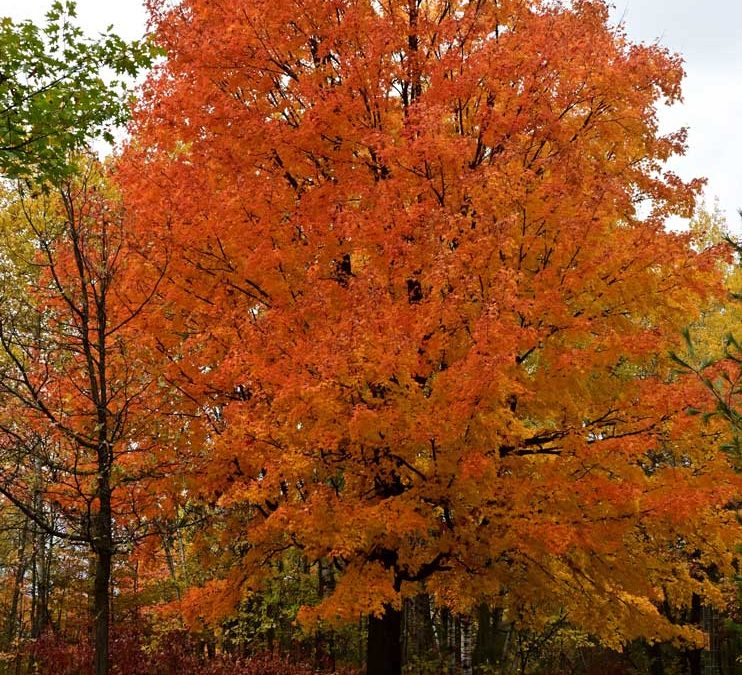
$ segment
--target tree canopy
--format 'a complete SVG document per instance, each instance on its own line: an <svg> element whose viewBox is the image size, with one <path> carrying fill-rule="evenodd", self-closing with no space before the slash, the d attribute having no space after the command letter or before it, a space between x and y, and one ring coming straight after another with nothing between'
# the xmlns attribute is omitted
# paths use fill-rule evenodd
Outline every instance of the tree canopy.
<svg viewBox="0 0 742 675"><path fill-rule="evenodd" d="M320 672L342 653L372 675L400 675L404 664L421 672L534 672L621 671L606 655L632 649L653 674L684 665L689 675L701 675L703 641L712 646L719 614L733 598L737 561L740 435L739 270L717 213L699 214L689 233L667 230L668 216L691 216L703 182L674 176L666 161L685 150L686 131L660 132L657 109L681 97L682 61L657 45L634 44L610 20L605 0L149 0L152 41L128 44L109 32L90 41L73 24L74 4L54 4L45 28L3 20L0 27L0 550L0 672L159 672L163 667L189 673ZM86 145L130 117L126 79L160 53L166 55L141 86L125 148L107 164L93 158ZM290 652L314 663L294 669L276 658Z"/></svg>
<svg viewBox="0 0 742 675"><path fill-rule="evenodd" d="M704 395L694 379L678 377L669 355L685 323L721 291L716 253L693 251L690 236L663 230L667 215L689 215L700 182L685 183L663 167L666 160L684 149L685 133L659 134L656 106L680 97L681 61L657 46L635 45L608 23L608 7L599 0L567 3L412 0L361 0L216 3L188 0L177 5L152 2L158 40L169 60L147 83L120 176L133 226L169 260L161 321L154 326L167 377L191 397L211 463L195 490L223 510L229 543L221 566L227 577L193 600L193 616L224 612L270 572L269 561L294 548L310 561L329 561L340 577L332 593L301 614L305 620L341 620L370 613L369 650L388 648L368 672L396 672L395 637L401 600L425 592L455 612L468 612L479 602L503 606L522 623L538 625L558 611L615 647L640 635L653 639L693 638L692 628L673 624L660 605L689 606L693 595L719 600L708 566L730 575L736 518L728 508L739 486L725 455L704 442L700 419L684 412Z"/></svg>

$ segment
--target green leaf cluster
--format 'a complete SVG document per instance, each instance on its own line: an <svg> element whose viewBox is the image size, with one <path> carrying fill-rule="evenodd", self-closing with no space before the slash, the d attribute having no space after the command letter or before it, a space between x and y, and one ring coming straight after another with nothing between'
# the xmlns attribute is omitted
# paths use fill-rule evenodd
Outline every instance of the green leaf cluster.
<svg viewBox="0 0 742 675"><path fill-rule="evenodd" d="M147 41L126 42L109 29L95 39L87 38L75 23L75 3L56 1L46 16L46 25L40 27L29 21L16 23L9 18L0 18L0 175L10 178L31 178L38 182L57 181L75 171L69 156L98 137L113 142L113 129L125 123L128 116L130 92L127 80L151 64L156 52Z"/></svg>

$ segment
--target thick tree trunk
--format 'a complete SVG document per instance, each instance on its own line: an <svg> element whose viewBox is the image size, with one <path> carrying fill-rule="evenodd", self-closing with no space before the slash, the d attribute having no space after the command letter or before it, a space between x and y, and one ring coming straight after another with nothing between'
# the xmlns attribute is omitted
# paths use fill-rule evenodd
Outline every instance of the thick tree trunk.
<svg viewBox="0 0 742 675"><path fill-rule="evenodd" d="M402 650L401 639L402 617L401 611L385 604L384 613L381 617L370 616L368 622L367 661L367 675L401 675L402 669Z"/></svg>

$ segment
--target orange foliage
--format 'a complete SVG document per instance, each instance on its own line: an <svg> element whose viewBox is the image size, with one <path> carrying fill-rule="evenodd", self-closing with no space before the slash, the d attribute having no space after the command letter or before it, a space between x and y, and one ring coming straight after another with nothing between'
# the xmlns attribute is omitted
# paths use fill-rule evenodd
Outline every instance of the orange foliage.
<svg viewBox="0 0 742 675"><path fill-rule="evenodd" d="M700 183L684 183L662 167L665 159L683 150L684 132L659 136L655 106L680 95L681 62L656 46L633 45L608 23L604 2L369 0L185 0L176 6L151 0L157 38L169 57L144 88L131 145L118 169L132 223L167 273L160 316L149 325L163 354L163 376L189 395L204 425L187 443L203 447L209 463L194 490L225 510L227 558L251 576L287 548L299 546L308 560L331 559L342 573L336 591L304 616L342 619L360 611L375 613L425 589L459 612L484 600L547 613L563 606L570 620L615 644L641 634L658 639L688 635L658 614L655 602L689 603L692 592L711 594L699 559L727 573L737 529L727 506L740 486L724 457L702 440L699 420L683 413L704 395L695 383L674 376L666 352L719 284L713 252L694 254L685 235L665 232L661 222L670 214L688 215Z"/></svg>

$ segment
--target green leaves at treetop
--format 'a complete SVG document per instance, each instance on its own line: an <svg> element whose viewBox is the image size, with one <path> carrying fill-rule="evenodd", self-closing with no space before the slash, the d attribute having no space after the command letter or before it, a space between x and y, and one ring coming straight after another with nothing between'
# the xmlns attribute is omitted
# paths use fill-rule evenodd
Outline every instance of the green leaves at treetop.
<svg viewBox="0 0 742 675"><path fill-rule="evenodd" d="M112 129L124 122L128 114L129 90L125 80L151 64L153 48L145 42L127 43L109 30L95 39L86 38L81 29L74 24L75 3L56 1L46 16L46 25L42 28L29 21L17 23L8 18L0 18L0 174L12 178L57 179L71 172L70 153L98 137L112 142Z"/></svg>

